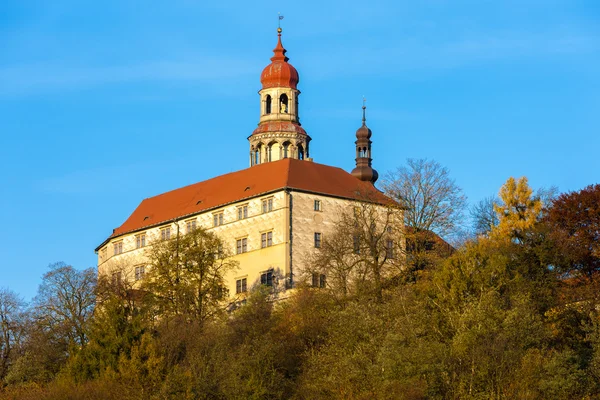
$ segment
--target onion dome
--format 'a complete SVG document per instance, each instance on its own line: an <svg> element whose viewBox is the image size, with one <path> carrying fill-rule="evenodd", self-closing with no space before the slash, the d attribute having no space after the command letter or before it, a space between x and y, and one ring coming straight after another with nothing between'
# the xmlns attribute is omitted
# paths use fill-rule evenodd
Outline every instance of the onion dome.
<svg viewBox="0 0 600 400"><path fill-rule="evenodd" d="M282 46L281 37L282 28L278 28L278 43L273 51L274 55L271 59L272 62L261 72L261 80L262 88L285 87L296 89L299 81L299 76L297 70L292 65L288 63L289 58L284 55L288 51Z"/></svg>
<svg viewBox="0 0 600 400"><path fill-rule="evenodd" d="M378 172L371 167L367 165L360 165L351 171L352 175L362 181L369 182L373 184L378 180Z"/></svg>

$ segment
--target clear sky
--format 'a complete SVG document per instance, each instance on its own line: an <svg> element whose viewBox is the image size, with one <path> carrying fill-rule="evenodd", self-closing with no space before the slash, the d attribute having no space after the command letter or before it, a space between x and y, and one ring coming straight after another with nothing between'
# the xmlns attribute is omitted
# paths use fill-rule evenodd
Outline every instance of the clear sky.
<svg viewBox="0 0 600 400"><path fill-rule="evenodd" d="M509 176L527 176L533 187L556 185L562 191L578 190L600 180L600 3L596 0L410 1L190 1L53 1L3 0L0 4L0 216L0 287L8 286L28 299L32 297L48 264L61 260L78 268L95 267L94 248L126 219L143 198L248 166L248 137L259 120L259 74L269 61L276 43L277 12L283 13L283 42L290 60L300 73L300 113L302 125L312 137L311 154L316 162L353 169L355 132L360 125L362 96L367 97L368 125L373 131L374 166L382 175L410 158L432 158L446 167L472 203L495 193Z"/></svg>

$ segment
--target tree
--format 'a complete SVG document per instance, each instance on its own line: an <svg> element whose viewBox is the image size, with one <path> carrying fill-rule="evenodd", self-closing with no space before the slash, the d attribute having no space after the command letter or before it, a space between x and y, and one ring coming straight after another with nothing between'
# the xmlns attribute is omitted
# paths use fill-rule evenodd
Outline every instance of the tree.
<svg viewBox="0 0 600 400"><path fill-rule="evenodd" d="M496 210L496 206L502 206L502 200L497 196L488 196L481 200L470 208L470 213L473 223L473 230L476 235L488 235L499 223L499 214ZM532 197L535 199L540 200L543 207L549 207L552 202L556 197L559 189L553 185L547 188L539 188ZM538 217L542 216L543 210Z"/></svg>
<svg viewBox="0 0 600 400"><path fill-rule="evenodd" d="M353 206L352 210L341 214L334 230L324 236L320 249L315 249L307 273L313 276L323 275L327 277L327 286L343 296L350 294L373 294L377 300L381 302L384 282L394 276L399 276L405 260L401 211L394 205L383 206L366 201L356 201ZM307 280L313 277L307 276Z"/></svg>
<svg viewBox="0 0 600 400"><path fill-rule="evenodd" d="M83 346L87 340L87 325L93 313L95 302L96 272L91 268L79 271L63 263L57 263L50 266L50 271L43 276L42 283L39 287L37 295L34 299L34 309L36 321L42 328L50 333L60 342L68 346Z"/></svg>
<svg viewBox="0 0 600 400"><path fill-rule="evenodd" d="M405 225L418 231L431 231L443 237L454 234L463 221L463 212L466 207L466 197L462 191L450 177L448 169L436 162L423 159L407 159L407 166L400 167L394 172L388 173L384 180L383 187L386 194L395 200L405 209L404 216Z"/></svg>
<svg viewBox="0 0 600 400"><path fill-rule="evenodd" d="M227 272L237 267L237 263L230 258L222 242L216 235L201 228L199 228L185 235L178 235L172 239L156 243L149 250L150 268L142 285L142 289L148 292L151 300L156 306L162 318L182 317L199 322L205 321L223 308L222 300L227 299L227 293L224 281L224 277Z"/></svg>
<svg viewBox="0 0 600 400"><path fill-rule="evenodd" d="M562 273L573 277L580 276L590 281L596 280L600 269L600 184L596 184L587 187L577 192L566 193L559 196L548 210L544 220L549 229L551 242L556 250L554 262L556 268Z"/></svg>
<svg viewBox="0 0 600 400"><path fill-rule="evenodd" d="M498 215L495 210L495 205L501 202L497 196L487 196L471 207L470 213L473 223L473 229L476 235L484 235L490 232L494 227L498 225L499 221Z"/></svg>
<svg viewBox="0 0 600 400"><path fill-rule="evenodd" d="M521 242L523 239L524 232L535 224L542 210L542 200L533 196L533 191L528 184L527 177L522 177L516 180L511 176L501 188L499 194L502 203L494 205L494 209L498 215L499 222L492 230L492 234L496 237L502 237Z"/></svg>
<svg viewBox="0 0 600 400"><path fill-rule="evenodd" d="M24 304L23 300L15 293L5 288L0 288L0 382L4 379L14 358L14 347L19 344L22 334L23 326L22 319Z"/></svg>

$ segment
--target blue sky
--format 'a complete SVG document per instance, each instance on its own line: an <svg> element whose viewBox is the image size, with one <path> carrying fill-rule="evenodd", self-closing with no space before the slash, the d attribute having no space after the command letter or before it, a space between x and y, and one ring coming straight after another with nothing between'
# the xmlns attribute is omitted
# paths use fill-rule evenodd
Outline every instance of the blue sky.
<svg viewBox="0 0 600 400"><path fill-rule="evenodd" d="M354 133L360 125L362 95L367 98L368 124L373 131L374 167L382 174L403 164L407 158L431 158L446 166L472 203L496 192L509 176L527 176L534 187L557 185L561 191L572 191L600 181L600 3L591 0L489 1L358 1L246 2L171 1L167 2L115 1L45 1L5 0L0 3L0 171L0 217L5 226L0 232L0 287L6 286L30 299L49 264L60 260L82 269L96 265L95 247L126 219L143 198L248 166L248 136L258 123L260 72L268 63L276 42L277 12L283 13L283 42L291 62L300 71L300 115L303 126L312 137L311 154L316 162L353 169Z"/></svg>

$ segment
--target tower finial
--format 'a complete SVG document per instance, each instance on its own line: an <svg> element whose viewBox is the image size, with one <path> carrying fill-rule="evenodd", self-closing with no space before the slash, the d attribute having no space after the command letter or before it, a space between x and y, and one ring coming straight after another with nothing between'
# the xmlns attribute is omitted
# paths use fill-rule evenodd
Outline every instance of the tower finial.
<svg viewBox="0 0 600 400"><path fill-rule="evenodd" d="M362 120L363 126L366 125L366 99L363 95L363 104L362 109L363 113Z"/></svg>
<svg viewBox="0 0 600 400"><path fill-rule="evenodd" d="M278 26L277 30L278 34L281 34L282 30L281 25L281 21L284 17L279 11L278 13Z"/></svg>

